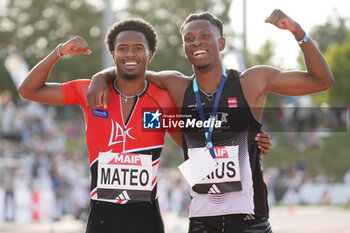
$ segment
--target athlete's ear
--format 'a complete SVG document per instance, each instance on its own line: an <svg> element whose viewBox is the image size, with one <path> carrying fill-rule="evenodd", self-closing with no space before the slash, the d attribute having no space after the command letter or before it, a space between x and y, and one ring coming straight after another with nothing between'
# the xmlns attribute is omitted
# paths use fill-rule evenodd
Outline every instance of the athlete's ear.
<svg viewBox="0 0 350 233"><path fill-rule="evenodd" d="M183 42L182 46L185 57L188 59L185 48L185 44Z"/></svg>
<svg viewBox="0 0 350 233"><path fill-rule="evenodd" d="M149 52L149 56L148 54L149 58L148 62L150 63L153 58L153 52L151 49Z"/></svg>
<svg viewBox="0 0 350 233"><path fill-rule="evenodd" d="M111 53L112 59L114 64L116 64L115 60L115 56L114 51Z"/></svg>
<svg viewBox="0 0 350 233"><path fill-rule="evenodd" d="M220 37L222 38L219 38L219 51L223 51L226 45L226 41L224 37Z"/></svg>

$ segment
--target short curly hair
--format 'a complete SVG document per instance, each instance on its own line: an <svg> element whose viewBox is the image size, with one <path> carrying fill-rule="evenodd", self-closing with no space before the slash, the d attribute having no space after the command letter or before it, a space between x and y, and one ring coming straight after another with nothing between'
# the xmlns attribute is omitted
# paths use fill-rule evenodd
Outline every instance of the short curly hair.
<svg viewBox="0 0 350 233"><path fill-rule="evenodd" d="M180 34L182 34L184 27L190 22L196 20L206 20L211 24L219 29L220 35L222 38L223 36L223 24L221 20L214 15L208 12L203 12L199 13L193 13L188 16L183 23L180 28Z"/></svg>
<svg viewBox="0 0 350 233"><path fill-rule="evenodd" d="M144 34L148 44L150 52L151 50L153 54L155 54L157 47L157 43L158 41L156 32L151 24L142 19L134 18L130 18L128 19L122 20L117 22L112 26L109 29L106 35L105 40L106 46L110 53L113 53L115 45L115 40L118 34L123 31L135 31L140 32Z"/></svg>

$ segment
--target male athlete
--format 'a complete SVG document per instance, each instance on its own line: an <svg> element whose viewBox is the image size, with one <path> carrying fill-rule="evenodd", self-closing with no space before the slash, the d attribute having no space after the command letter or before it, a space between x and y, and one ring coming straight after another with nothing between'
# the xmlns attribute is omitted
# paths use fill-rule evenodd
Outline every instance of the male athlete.
<svg viewBox="0 0 350 233"><path fill-rule="evenodd" d="M192 187L190 192L192 199L190 209L190 221L189 232L193 233L214 232L272 232L268 219L267 191L263 179L260 159L256 143L253 139L255 133L260 131L263 108L269 92L284 95L303 95L318 92L330 88L335 80L327 63L318 49L299 24L286 15L280 10L275 10L265 21L283 30L287 30L291 32L300 46L303 53L307 71L294 71L284 72L276 68L265 66L255 66L242 73L232 70L226 70L223 66L220 52L225 48L225 41L222 22L210 13L204 13L192 14L188 16L181 27L180 31L183 41L183 46L187 59L191 62L194 74L191 79L178 72L166 71L156 73L148 72L146 77L158 86L167 90L178 108L182 108L182 113L191 114L198 119L224 119L222 128L216 129L211 133L209 129L183 130L183 144L185 159L191 158L198 150L211 154L219 164L218 169L203 180ZM94 77L88 97L90 106L104 106L107 102L106 97L101 104L101 95L106 96L105 82L110 80L114 71L108 70Z"/></svg>
<svg viewBox="0 0 350 233"><path fill-rule="evenodd" d="M61 84L47 82L50 73L56 62L64 55L87 54L91 53L85 40L78 36L60 45L32 69L18 90L24 98L39 102L56 105L63 105L78 104L83 109L86 127L86 138L90 159L91 181L91 204L86 233L137 233L141 232L154 233L164 233L164 228L157 200L157 177L160 155L164 142L165 130L151 131L143 131L142 124L143 110L145 106L153 111L148 113L155 117L160 113L174 114L175 107L168 93L145 80L145 71L156 50L157 36L152 26L147 22L136 19L128 19L116 23L110 28L106 37L106 43L118 70L115 82L109 85L109 103L106 109L92 109L87 104L86 93L91 80L76 80ZM172 133L173 138L181 147L181 134Z"/></svg>

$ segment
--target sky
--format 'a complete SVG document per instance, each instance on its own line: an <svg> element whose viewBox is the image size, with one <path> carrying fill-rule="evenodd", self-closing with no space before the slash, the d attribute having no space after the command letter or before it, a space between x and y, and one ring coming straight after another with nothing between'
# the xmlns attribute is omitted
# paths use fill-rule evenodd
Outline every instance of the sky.
<svg viewBox="0 0 350 233"><path fill-rule="evenodd" d="M269 39L275 44L276 48L275 52L276 56L275 62L276 61L281 64L283 68L293 69L298 68L296 60L300 50L298 45L294 39L293 35L289 32L280 30L272 25L264 23L264 20L272 13L274 9L279 9L286 13L287 15L300 24L305 31L309 33L312 27L316 25L321 25L327 22L328 19L335 16L335 10L338 12L339 16L350 18L350 0L261 0L246 0L247 8L247 48L253 52L257 52L262 45ZM230 10L231 18L231 25L234 31L237 35L241 35L243 31L243 12L243 0L234 0ZM242 45L242 42L237 39L233 42L238 47Z"/></svg>

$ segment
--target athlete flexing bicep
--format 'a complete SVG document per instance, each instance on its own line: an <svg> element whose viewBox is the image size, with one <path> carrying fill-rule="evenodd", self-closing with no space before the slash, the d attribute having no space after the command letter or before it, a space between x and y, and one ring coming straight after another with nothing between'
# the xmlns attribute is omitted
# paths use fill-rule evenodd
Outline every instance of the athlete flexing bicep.
<svg viewBox="0 0 350 233"><path fill-rule="evenodd" d="M334 79L331 71L327 63L319 50L313 42L298 23L293 20L280 10L276 9L271 14L265 21L265 23L269 23L282 30L289 30L298 42L304 57L304 59L307 71L301 71L297 70L293 71L282 71L274 67L262 65L251 67L241 74L241 82L244 93L250 107L254 109L253 113L255 118L261 122L263 108L268 94L271 93L290 96L298 96L322 91L330 88L334 84Z"/></svg>
<svg viewBox="0 0 350 233"><path fill-rule="evenodd" d="M84 39L80 36L76 36L65 43L59 45L46 57L41 61L30 71L25 79L21 84L18 89L19 94L26 99L48 104L58 105L62 105L65 103L63 101L62 84L56 83L48 83L47 81L50 75L50 73L57 61L64 55L87 54L91 54L91 50L88 49L88 45Z"/></svg>

